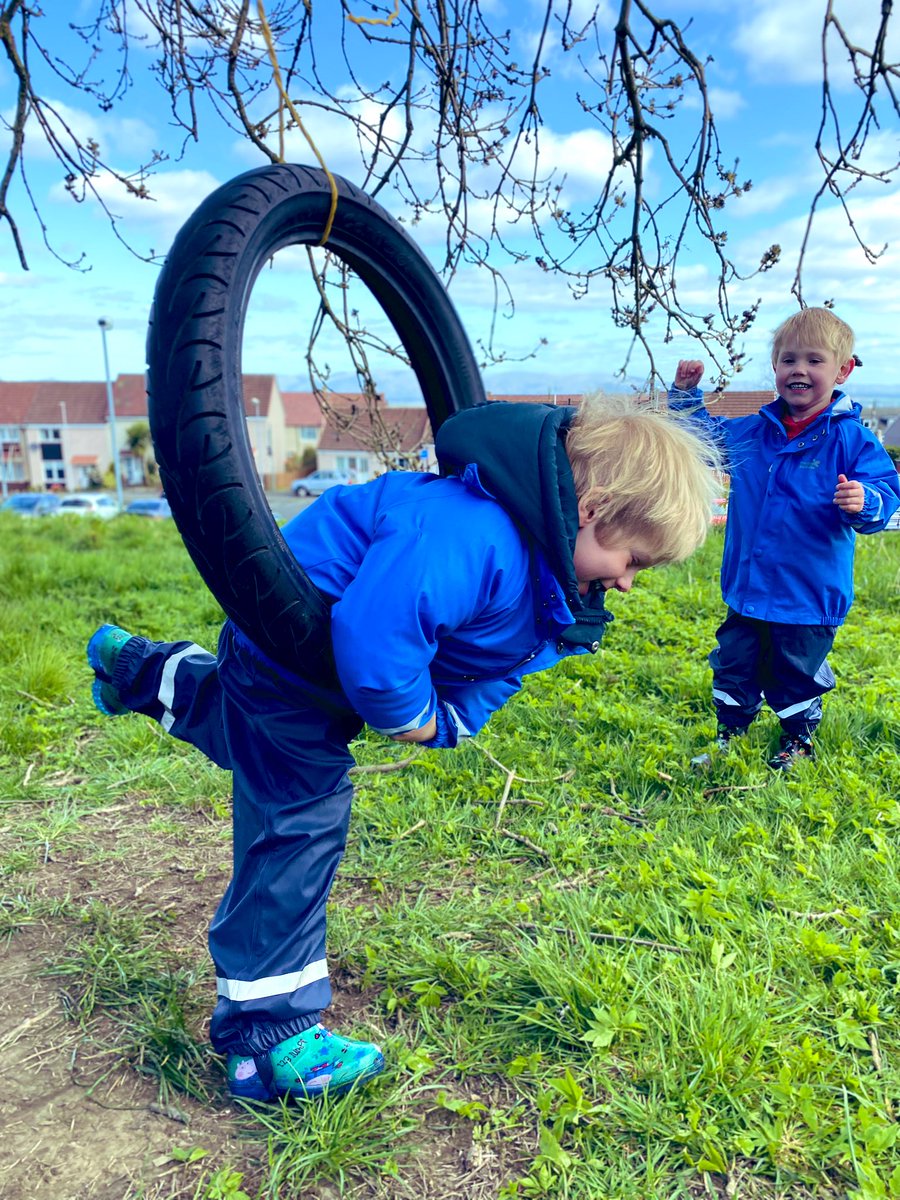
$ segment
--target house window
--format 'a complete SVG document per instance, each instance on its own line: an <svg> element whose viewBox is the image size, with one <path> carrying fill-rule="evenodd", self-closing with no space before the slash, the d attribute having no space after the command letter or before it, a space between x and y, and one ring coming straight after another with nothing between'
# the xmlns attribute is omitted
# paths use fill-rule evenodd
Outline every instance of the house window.
<svg viewBox="0 0 900 1200"><path fill-rule="evenodd" d="M301 440L314 441L318 438L318 427L314 426L300 426L300 436Z"/></svg>
<svg viewBox="0 0 900 1200"><path fill-rule="evenodd" d="M7 483L20 482L25 482L25 476L24 463L17 461L4 461L0 463L0 478L5 478Z"/></svg>
<svg viewBox="0 0 900 1200"><path fill-rule="evenodd" d="M44 468L44 482L46 486L65 483L65 469L64 465L58 465L49 463L45 463Z"/></svg>
<svg viewBox="0 0 900 1200"><path fill-rule="evenodd" d="M45 427L39 430L39 440L42 442L61 441L61 432L60 428Z"/></svg>
<svg viewBox="0 0 900 1200"><path fill-rule="evenodd" d="M20 439L20 434L19 427L11 425L7 426L0 425L0 442L13 442L18 444Z"/></svg>
<svg viewBox="0 0 900 1200"><path fill-rule="evenodd" d="M61 443L55 442L44 442L41 447L41 456L44 461L55 461L62 460L63 455Z"/></svg>

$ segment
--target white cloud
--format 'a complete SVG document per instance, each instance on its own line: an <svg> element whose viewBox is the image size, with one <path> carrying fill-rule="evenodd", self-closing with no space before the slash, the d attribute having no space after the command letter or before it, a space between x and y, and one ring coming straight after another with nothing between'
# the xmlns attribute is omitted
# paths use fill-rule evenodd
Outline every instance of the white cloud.
<svg viewBox="0 0 900 1200"><path fill-rule="evenodd" d="M744 10L748 15L741 21L733 40L734 45L746 58L749 69L755 77L767 80L775 86L782 82L793 84L820 82L822 75L822 55L821 40L824 12L822 0L793 0L789 5L780 0L760 0ZM852 43L863 47L872 46L880 15L880 5L837 0L836 15ZM849 86L851 81L846 51L832 31L829 41L830 72L833 82ZM897 33L888 38L888 61L896 61Z"/></svg>
<svg viewBox="0 0 900 1200"><path fill-rule="evenodd" d="M56 137L66 145L71 145L71 139L76 138L85 145L90 139L99 144L99 156L107 160L119 154L128 154L138 158L146 157L161 144L162 139L147 122L139 118L118 116L114 113L91 112L48 98L49 108L44 110L48 124ZM27 123L25 148L28 160L41 161L55 160L54 152L47 143L40 126L32 113ZM6 110L5 120L11 120L13 110Z"/></svg>
<svg viewBox="0 0 900 1200"><path fill-rule="evenodd" d="M740 196L729 200L727 211L729 216L744 219L774 213L802 195L810 196L811 192L810 177L801 173L780 177L776 176L759 181L755 180L751 189Z"/></svg>
<svg viewBox="0 0 900 1200"><path fill-rule="evenodd" d="M98 194L112 214L126 226L126 237L129 243L143 253L137 239L145 237L154 239L152 248L158 253L165 251L181 226L204 199L219 186L219 181L210 172L181 169L172 171L161 170L149 180L149 189L152 199L142 199L132 194L108 173L99 177L94 181ZM61 203L72 203L62 184L51 187L51 198ZM92 196L85 202L99 212L99 205Z"/></svg>
<svg viewBox="0 0 900 1200"><path fill-rule="evenodd" d="M746 101L740 93L734 90L717 87L709 87L709 100L711 111L717 121L731 119L743 110L746 106Z"/></svg>

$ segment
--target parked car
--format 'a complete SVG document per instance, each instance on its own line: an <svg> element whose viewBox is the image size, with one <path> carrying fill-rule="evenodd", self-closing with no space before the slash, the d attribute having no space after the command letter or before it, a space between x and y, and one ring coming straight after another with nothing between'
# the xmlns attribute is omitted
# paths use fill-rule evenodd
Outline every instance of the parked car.
<svg viewBox="0 0 900 1200"><path fill-rule="evenodd" d="M890 530L900 530L900 508L889 519L885 526L885 531Z"/></svg>
<svg viewBox="0 0 900 1200"><path fill-rule="evenodd" d="M57 515L71 514L109 518L119 513L119 505L112 497L101 493L73 493L62 497L59 506L55 511Z"/></svg>
<svg viewBox="0 0 900 1200"><path fill-rule="evenodd" d="M18 493L8 497L0 506L3 511L14 512L21 516L34 517L48 515L56 511L60 504L61 497L53 493Z"/></svg>
<svg viewBox="0 0 900 1200"><path fill-rule="evenodd" d="M134 515L157 519L171 518L172 514L170 506L166 498L144 498L133 500L125 509L126 515Z"/></svg>
<svg viewBox="0 0 900 1200"><path fill-rule="evenodd" d="M713 501L713 512L711 520L712 525L722 525L726 524L727 518L727 500L724 498L719 498Z"/></svg>
<svg viewBox="0 0 900 1200"><path fill-rule="evenodd" d="M344 484L351 484L355 482L354 477L347 472L323 469L315 471L306 477L294 481L291 486L292 493L296 496L318 496L331 487Z"/></svg>

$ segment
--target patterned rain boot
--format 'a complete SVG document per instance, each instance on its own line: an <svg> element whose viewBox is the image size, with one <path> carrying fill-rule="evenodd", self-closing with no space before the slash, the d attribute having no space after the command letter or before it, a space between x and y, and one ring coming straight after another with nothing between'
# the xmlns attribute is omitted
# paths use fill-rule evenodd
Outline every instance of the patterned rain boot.
<svg viewBox="0 0 900 1200"><path fill-rule="evenodd" d="M378 1074L384 1068L384 1059L380 1048L376 1044L339 1037L319 1023L309 1029L272 1047L265 1056L247 1057L232 1054L228 1060L228 1088L232 1097L249 1100L266 1101L286 1096L302 1101L341 1094Z"/></svg>
<svg viewBox="0 0 900 1200"><path fill-rule="evenodd" d="M797 734L785 733L781 735L779 751L768 760L768 765L772 770L789 771L797 760L806 758L814 761L815 753L811 737L807 734Z"/></svg>
<svg viewBox="0 0 900 1200"><path fill-rule="evenodd" d="M102 714L109 716L122 715L130 711L122 702L112 683L112 678L120 651L133 636L120 628L109 624L104 624L97 629L87 644L87 659L96 676L92 686L92 694L95 705Z"/></svg>

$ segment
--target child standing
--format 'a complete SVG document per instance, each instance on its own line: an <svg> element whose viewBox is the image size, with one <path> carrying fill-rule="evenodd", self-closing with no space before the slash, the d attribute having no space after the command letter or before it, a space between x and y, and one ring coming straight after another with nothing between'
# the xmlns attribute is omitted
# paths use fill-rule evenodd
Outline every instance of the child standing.
<svg viewBox="0 0 900 1200"><path fill-rule="evenodd" d="M684 410L721 441L731 482L721 576L722 595L729 612L716 633L717 645L710 655L719 750L748 728L766 700L781 721L780 750L768 762L773 769L788 770L797 759L814 757L812 736L822 717L822 698L836 683L826 657L853 601L853 565L856 534L881 531L900 503L900 482L891 460L876 438L860 421L861 407L838 390L855 366L852 329L827 308L807 308L786 319L774 334L772 357L777 398L755 415L731 419L712 416L702 405L702 362L680 361L669 397L670 410ZM708 755L694 761L706 765Z"/></svg>
<svg viewBox="0 0 900 1200"><path fill-rule="evenodd" d="M604 606L605 590L629 591L637 570L688 556L706 536L714 491L709 444L683 420L609 401L575 408L533 404L489 404L461 412L442 425L435 448L446 476L393 472L365 485L332 488L283 528L286 543L330 605L330 632L337 683L331 690L315 686L271 661L231 620L224 623L216 657L190 642L158 643L104 624L87 645L96 703L104 714L144 713L233 773L234 825L233 877L210 926L209 943L217 974L218 1000L209 1031L215 1049L228 1057L228 1087L235 1097L263 1100L287 1094L301 1099L344 1090L382 1070L379 1046L335 1036L319 1020L331 997L325 953L325 905L345 844L351 798L349 743L366 723L391 739L449 748L471 735L522 686L523 677L575 653L595 652L611 615Z"/></svg>

